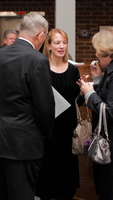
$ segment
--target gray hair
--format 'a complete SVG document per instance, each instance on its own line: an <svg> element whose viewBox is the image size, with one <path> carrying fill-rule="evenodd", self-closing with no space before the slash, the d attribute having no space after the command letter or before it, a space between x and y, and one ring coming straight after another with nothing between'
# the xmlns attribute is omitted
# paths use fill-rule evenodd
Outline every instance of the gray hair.
<svg viewBox="0 0 113 200"><path fill-rule="evenodd" d="M10 33L12 33L16 35L17 38L17 31L15 30L6 30L3 35L3 38L7 38L7 35Z"/></svg>
<svg viewBox="0 0 113 200"><path fill-rule="evenodd" d="M48 31L48 23L46 19L39 14L35 12L31 13L33 12L29 13L22 18L20 22L20 35L25 36L33 37L39 33L41 31Z"/></svg>

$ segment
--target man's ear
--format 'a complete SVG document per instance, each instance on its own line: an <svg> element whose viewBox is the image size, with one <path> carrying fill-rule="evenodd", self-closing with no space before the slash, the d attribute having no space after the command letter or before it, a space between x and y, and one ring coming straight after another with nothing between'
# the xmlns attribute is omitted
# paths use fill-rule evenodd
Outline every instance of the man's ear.
<svg viewBox="0 0 113 200"><path fill-rule="evenodd" d="M111 58L113 59L113 54L111 54L110 57Z"/></svg>
<svg viewBox="0 0 113 200"><path fill-rule="evenodd" d="M37 38L39 41L42 36L43 32L39 32L41 33L38 35L37 34Z"/></svg>
<svg viewBox="0 0 113 200"><path fill-rule="evenodd" d="M6 44L6 38L4 38L3 42L4 40L4 44Z"/></svg>

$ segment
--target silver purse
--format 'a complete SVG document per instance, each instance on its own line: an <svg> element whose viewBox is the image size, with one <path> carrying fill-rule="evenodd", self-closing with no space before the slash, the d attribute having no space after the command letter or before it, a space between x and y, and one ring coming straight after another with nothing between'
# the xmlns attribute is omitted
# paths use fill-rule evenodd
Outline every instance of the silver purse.
<svg viewBox="0 0 113 200"><path fill-rule="evenodd" d="M108 135L107 123L106 116L105 107L106 109L106 104L103 102L102 101L100 108L99 118L99 122L97 128L97 132L91 144L88 149L88 155L92 160L94 162L100 164L108 164L112 161L111 160L110 143ZM102 137L100 133L101 133L102 125L102 118L103 120L104 132L106 136L106 139Z"/></svg>

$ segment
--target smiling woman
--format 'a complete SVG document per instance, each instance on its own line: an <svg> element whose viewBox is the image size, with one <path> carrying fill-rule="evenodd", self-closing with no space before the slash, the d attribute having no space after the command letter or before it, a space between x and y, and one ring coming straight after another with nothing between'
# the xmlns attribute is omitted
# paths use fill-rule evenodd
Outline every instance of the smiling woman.
<svg viewBox="0 0 113 200"><path fill-rule="evenodd" d="M79 93L81 91L76 83L80 76L78 69L74 64L68 63L68 37L66 32L60 29L53 29L49 32L49 36L46 40L44 46L43 54L49 59L50 63L50 71L51 83L54 88L72 105L57 117L55 121L53 135L50 141L45 141L45 152L41 170L39 177L39 184L37 187L37 196L41 197L41 199L46 200L55 198L56 199L63 199L75 197L74 196L76 192L76 188L79 187L79 175L78 160L78 156L72 154L72 139L73 131L77 124L75 104L75 99Z"/></svg>
<svg viewBox="0 0 113 200"><path fill-rule="evenodd" d="M67 62L68 58L68 37L66 33L67 32L62 31L64 30L58 29L53 29L49 32L48 36L49 36L46 40L44 47L43 54L48 57L49 57L49 59L53 60L52 56L53 58L55 55L55 57L59 56L57 57L62 59L60 59L62 62L61 61L62 65L64 61L65 62ZM59 70L59 67L58 68Z"/></svg>

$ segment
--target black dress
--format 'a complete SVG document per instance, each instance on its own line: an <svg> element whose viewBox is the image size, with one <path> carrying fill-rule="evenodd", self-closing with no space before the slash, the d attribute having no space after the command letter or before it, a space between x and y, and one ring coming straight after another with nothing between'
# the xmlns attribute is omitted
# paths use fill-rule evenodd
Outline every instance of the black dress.
<svg viewBox="0 0 113 200"><path fill-rule="evenodd" d="M80 187L79 186L79 173L78 160L78 156L72 154L72 137L73 131L76 126L77 123L75 105L75 99L79 93L81 91L76 83L76 82L79 78L79 73L78 68L73 65L69 63L68 68L65 72L61 73L56 73L52 71L51 72L51 79L52 85L71 105L71 107L69 108L57 117L55 121L54 132L52 137L50 141L45 141L45 151L44 158L43 160L39 178L38 183L36 195L42 198L43 199L60 198L67 197L73 197L76 192L76 188Z"/></svg>

